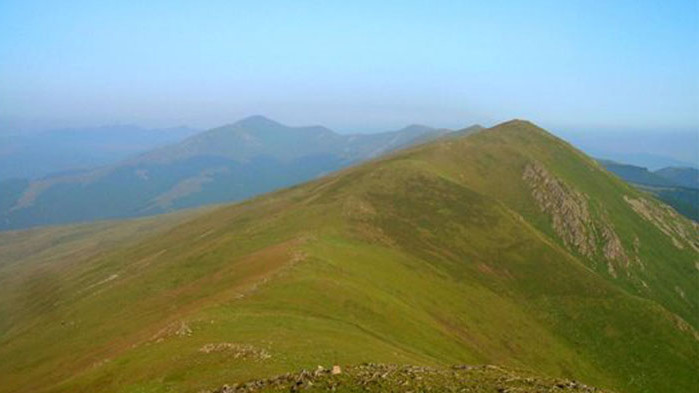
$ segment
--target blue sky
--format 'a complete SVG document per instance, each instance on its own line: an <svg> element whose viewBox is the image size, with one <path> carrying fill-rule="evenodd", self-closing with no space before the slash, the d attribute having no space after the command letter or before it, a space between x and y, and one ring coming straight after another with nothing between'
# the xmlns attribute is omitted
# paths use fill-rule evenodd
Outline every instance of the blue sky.
<svg viewBox="0 0 699 393"><path fill-rule="evenodd" d="M549 127L584 127L670 129L699 127L699 13L697 1L380 1L90 1L0 1L0 129L127 123L155 126L189 125L202 128L227 123L247 115L260 113L290 124L320 123L342 131L370 131L417 123L453 127L479 122L487 125L513 118L525 118Z"/></svg>

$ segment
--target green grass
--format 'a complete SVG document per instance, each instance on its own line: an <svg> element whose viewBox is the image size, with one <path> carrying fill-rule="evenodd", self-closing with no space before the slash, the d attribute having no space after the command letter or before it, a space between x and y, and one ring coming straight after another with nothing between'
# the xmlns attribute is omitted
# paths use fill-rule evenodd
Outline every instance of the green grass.
<svg viewBox="0 0 699 393"><path fill-rule="evenodd" d="M107 391L122 392L200 391L230 383L324 365L372 362L442 366L460 363L497 364L556 377L571 378L621 392L687 392L699 383L697 327L697 253L687 244L679 250L666 235L631 209L623 195L637 198L643 195L599 167L595 162L527 122L511 122L483 132L412 148L322 179L219 209L141 220L0 234L0 391L73 392ZM585 258L567 249L535 202L522 178L523 167L534 159L568 186L586 195L595 217L607 216L628 252L638 237L643 265L620 266L618 278L610 276L601 257ZM695 235L697 230L680 217L667 217ZM207 353L202 347L226 342L231 348ZM252 356L235 351L242 346L270 356Z"/></svg>

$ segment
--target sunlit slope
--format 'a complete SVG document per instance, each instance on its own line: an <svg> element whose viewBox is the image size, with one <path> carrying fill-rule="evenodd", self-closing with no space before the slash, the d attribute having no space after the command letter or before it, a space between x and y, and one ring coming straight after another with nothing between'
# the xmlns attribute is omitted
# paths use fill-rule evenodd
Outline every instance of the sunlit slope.
<svg viewBox="0 0 699 393"><path fill-rule="evenodd" d="M576 256L589 267L632 294L653 299L684 318L696 328L699 324L699 264L699 226L604 170L598 163L547 132L526 121L510 121L474 136L449 143L430 144L408 155L417 156L437 173L484 195L494 197L522 216L528 222Z"/></svg>
<svg viewBox="0 0 699 393"><path fill-rule="evenodd" d="M623 392L689 391L699 383L697 325L697 230L693 225L604 171L596 163L528 122L515 121L472 135L417 147L307 184L206 213L141 237L105 245L98 253L63 254L51 261L51 249L22 263L0 265L0 278L5 284L1 313L11 322L1 326L0 349L0 391L199 391L238 381L324 365L368 362L437 365L489 363L532 370L536 373L570 378ZM41 273L60 265L51 285L43 285ZM82 245L101 233L76 235ZM17 252L2 234L0 240L8 253Z"/></svg>

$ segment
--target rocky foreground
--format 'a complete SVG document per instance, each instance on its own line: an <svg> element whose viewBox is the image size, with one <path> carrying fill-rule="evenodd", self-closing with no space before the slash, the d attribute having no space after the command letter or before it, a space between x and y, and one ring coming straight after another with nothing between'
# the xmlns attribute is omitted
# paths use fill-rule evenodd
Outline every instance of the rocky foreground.
<svg viewBox="0 0 699 393"><path fill-rule="evenodd" d="M573 392L595 392L599 393L610 392L570 380L536 377L524 372L511 370L489 365L485 366L456 366L445 368L375 364L363 364L354 366L326 368L320 367L312 371L304 370L298 373L289 373L269 378L222 386L211 393L286 392L325 392L329 391L342 392L462 392L474 393L516 393Z"/></svg>

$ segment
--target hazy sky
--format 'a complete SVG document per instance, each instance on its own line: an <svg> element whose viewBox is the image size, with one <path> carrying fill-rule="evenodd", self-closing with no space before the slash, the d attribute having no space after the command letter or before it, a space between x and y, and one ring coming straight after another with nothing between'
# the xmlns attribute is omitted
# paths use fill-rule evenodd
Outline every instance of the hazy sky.
<svg viewBox="0 0 699 393"><path fill-rule="evenodd" d="M699 12L696 0L680 1L352 1L56 1L0 0L0 129L126 123L156 126L190 125L202 128L227 123L250 114L263 114L290 124L320 123L342 131L391 128L414 122L453 128L478 121L487 125L511 118L526 118L548 126L676 128L699 127Z"/></svg>

